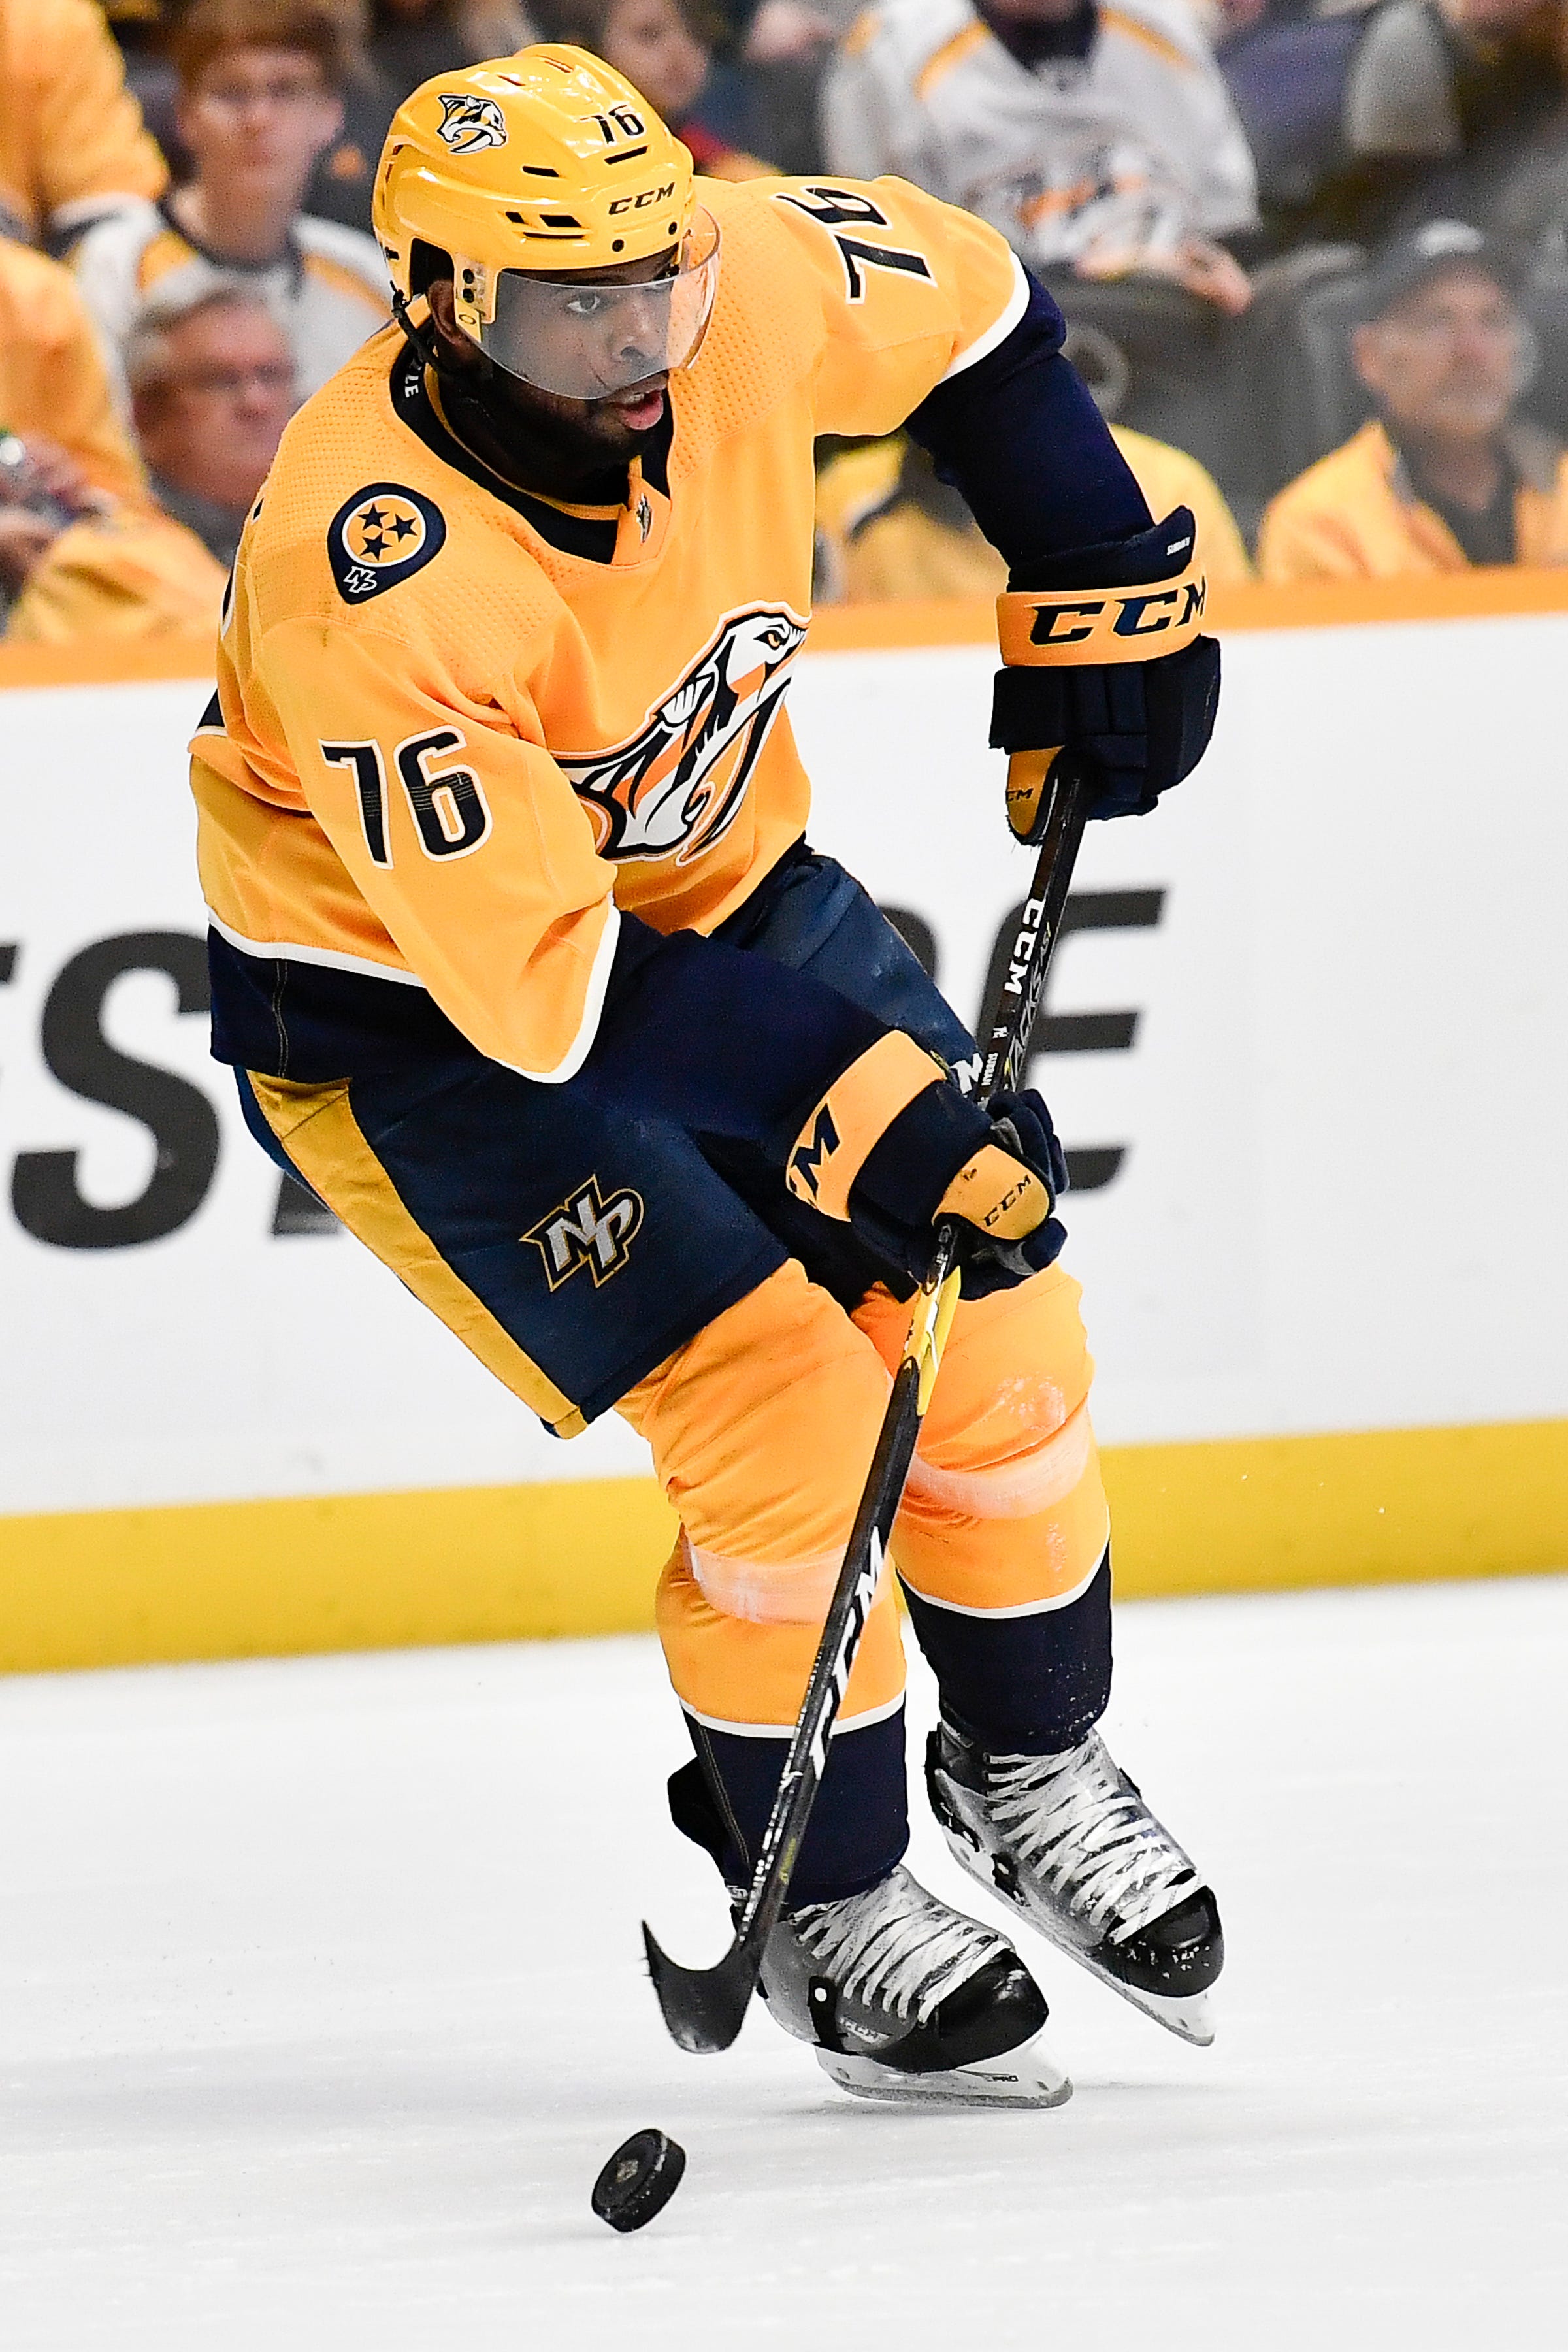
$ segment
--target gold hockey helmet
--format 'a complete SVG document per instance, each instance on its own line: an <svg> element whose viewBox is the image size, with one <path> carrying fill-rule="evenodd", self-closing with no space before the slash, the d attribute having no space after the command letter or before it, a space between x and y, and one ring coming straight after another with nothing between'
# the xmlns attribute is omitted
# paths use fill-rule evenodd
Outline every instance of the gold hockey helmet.
<svg viewBox="0 0 1568 2352"><path fill-rule="evenodd" d="M373 200L373 223L401 305L423 289L415 257L420 244L451 257L458 325L509 373L575 398L594 398L694 358L711 308L717 276L718 226L695 200L692 157L629 82L586 50L549 43L426 80L396 111L382 153ZM670 254L669 273L642 286L586 288L552 279L551 272L605 269Z"/></svg>

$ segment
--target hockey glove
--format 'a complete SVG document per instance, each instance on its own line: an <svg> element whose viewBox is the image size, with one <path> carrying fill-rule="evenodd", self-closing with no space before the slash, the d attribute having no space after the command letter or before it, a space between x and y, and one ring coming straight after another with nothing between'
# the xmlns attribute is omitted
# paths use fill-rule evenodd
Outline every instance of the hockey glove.
<svg viewBox="0 0 1568 2352"><path fill-rule="evenodd" d="M1054 1260L1066 1237L1050 1213L1066 1182L1066 1168L1044 1101L1035 1093L993 1097L994 1116L970 1101L926 1056L926 1081L911 1058L921 1051L905 1036L886 1037L843 1073L814 1109L798 1135L785 1169L788 1189L824 1214L846 1221L872 1252L915 1284L924 1278L934 1252L938 1219L951 1215L961 1223L964 1296L1013 1286Z"/></svg>
<svg viewBox="0 0 1568 2352"><path fill-rule="evenodd" d="M1033 1088L1016 1094L995 1091L986 1105L996 1139L952 1181L941 1203L943 1213L959 1214L976 1229L976 1238L961 1246L962 1296L970 1299L1011 1287L1055 1261L1066 1239L1065 1228L1049 1213L1069 1186L1066 1159L1043 1097ZM1026 1192L1018 1186L1016 1162L1037 1181ZM983 1189L989 1175L1001 1178L999 1190L987 1201ZM999 1159L1005 1164L998 1171L990 1164Z"/></svg>
<svg viewBox="0 0 1568 2352"><path fill-rule="evenodd" d="M999 641L1005 667L996 674L990 742L1010 753L1005 805L1016 839L1034 845L1044 835L1052 764L1064 751L1085 761L1097 789L1089 814L1096 819L1148 814L1162 793L1182 781L1198 762L1210 740L1219 692L1219 647L1214 639L1199 634L1207 586L1195 557L1195 524L1191 509L1179 507L1162 523L1131 539L1051 559L1014 572L998 604Z"/></svg>

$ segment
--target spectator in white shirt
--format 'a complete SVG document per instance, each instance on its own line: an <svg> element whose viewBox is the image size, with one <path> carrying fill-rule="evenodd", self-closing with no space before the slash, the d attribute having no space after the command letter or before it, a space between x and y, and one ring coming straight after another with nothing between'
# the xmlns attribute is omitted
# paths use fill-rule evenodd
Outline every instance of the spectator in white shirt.
<svg viewBox="0 0 1568 2352"><path fill-rule="evenodd" d="M343 119L340 90L352 61L351 13L340 0L195 0L177 22L170 45L179 79L178 130L195 163L194 178L156 205L146 204L90 231L78 249L75 265L84 298L111 351L121 347L142 302L155 286L194 290L216 278L240 278L269 304L290 338L301 396L318 389L389 316L388 278L378 248L368 235L300 213L301 195L318 154L338 135Z"/></svg>
<svg viewBox="0 0 1568 2352"><path fill-rule="evenodd" d="M1145 272L1174 280L1233 313L1244 309L1250 294L1245 272L1217 240L1258 227L1256 173L1244 132L1194 8L1177 0L883 0L849 33L824 91L824 133L831 169L852 177L896 173L990 221L1031 267L1100 278Z"/></svg>

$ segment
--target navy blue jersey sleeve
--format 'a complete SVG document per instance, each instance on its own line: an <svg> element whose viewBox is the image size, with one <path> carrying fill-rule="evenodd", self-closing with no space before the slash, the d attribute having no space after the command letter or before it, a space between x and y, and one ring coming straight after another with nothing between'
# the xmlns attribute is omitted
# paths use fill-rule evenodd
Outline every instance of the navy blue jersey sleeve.
<svg viewBox="0 0 1568 2352"><path fill-rule="evenodd" d="M1065 328L1060 310L1047 290L1032 278L1029 304L1016 326L991 352L939 384L908 420L909 432L931 453L940 476L960 490L986 537L1016 572L1058 553L1135 536L1153 521L1142 491L1080 378L1061 352Z"/></svg>

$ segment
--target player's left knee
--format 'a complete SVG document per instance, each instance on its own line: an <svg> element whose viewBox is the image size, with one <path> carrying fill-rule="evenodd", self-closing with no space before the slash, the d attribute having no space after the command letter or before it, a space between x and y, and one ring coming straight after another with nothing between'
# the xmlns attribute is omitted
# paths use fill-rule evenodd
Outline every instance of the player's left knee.
<svg viewBox="0 0 1568 2352"><path fill-rule="evenodd" d="M946 1604L984 1612L1056 1604L1085 1588L1105 1549L1110 1524L1088 1402L1093 1369L1079 1312L1079 1286L1058 1265L1021 1286L960 1307L911 1471L893 1544L900 1570L911 1588Z"/></svg>
<svg viewBox="0 0 1568 2352"><path fill-rule="evenodd" d="M1068 1499L1091 1468L1095 1445L1087 1405L1093 1368L1078 1309L1079 1286L1057 1265L1017 1288L960 1305L909 1480L907 1507L921 1518L1019 1519L1035 1517ZM863 1326L883 1346L893 1328L886 1309L879 1304L863 1312Z"/></svg>

